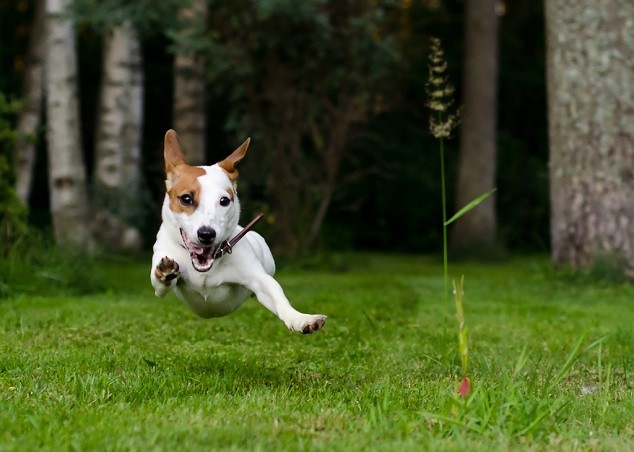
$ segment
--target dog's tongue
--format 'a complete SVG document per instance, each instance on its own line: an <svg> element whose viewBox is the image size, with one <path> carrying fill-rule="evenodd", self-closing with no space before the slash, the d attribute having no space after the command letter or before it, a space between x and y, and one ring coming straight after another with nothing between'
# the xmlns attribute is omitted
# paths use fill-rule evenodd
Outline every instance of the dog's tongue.
<svg viewBox="0 0 634 452"><path fill-rule="evenodd" d="M193 244L191 242L186 244L188 250L193 254L203 254L205 251L205 249L201 246Z"/></svg>
<svg viewBox="0 0 634 452"><path fill-rule="evenodd" d="M189 252L194 269L200 272L205 272L211 269L213 262L212 253L213 255L213 248L211 247L206 248L199 245L194 244L189 240L187 235L184 230L181 229L180 231L183 242L186 248Z"/></svg>

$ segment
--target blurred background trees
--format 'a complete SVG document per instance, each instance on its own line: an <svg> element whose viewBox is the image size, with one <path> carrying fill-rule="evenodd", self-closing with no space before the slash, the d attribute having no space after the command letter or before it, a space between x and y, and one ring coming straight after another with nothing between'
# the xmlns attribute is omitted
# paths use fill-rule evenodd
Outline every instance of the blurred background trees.
<svg viewBox="0 0 634 452"><path fill-rule="evenodd" d="M162 136L169 127L176 127L191 161L214 163L250 135L253 139L249 155L242 167L241 193L245 220L260 210L267 212L266 234L278 252L294 255L332 248L425 252L440 249L440 207L436 144L428 133L425 103L426 56L431 35L443 39L451 77L457 87L456 104L465 104L463 130L447 144L450 214L475 195L497 185L496 197L461 219L452 236L455 246L501 244L513 250L549 250L548 153L546 117L545 54L542 1L520 0L514 2L467 0L309 0L298 2L283 0L135 0L74 0L72 10L58 19L72 22L77 45L66 44L67 50L77 54L79 116L75 129L63 135L79 134L79 151L70 163L62 159L51 136L54 117L42 107L37 61L42 59L42 34L49 35L47 27L37 24L42 1L11 0L0 3L0 91L24 103L16 121L31 124L20 129L16 171L20 196L28 202L31 224L44 228L52 225L60 238L66 236L55 219L55 190L82 185L63 175L45 184L56 163L84 167L89 211L86 221L77 216L75 222L108 249L131 249L153 243L163 194Z"/></svg>
<svg viewBox="0 0 634 452"><path fill-rule="evenodd" d="M212 83L229 96L230 107L226 126L237 135L249 130L254 146L248 160L262 170L248 178L262 191L275 226L271 231L271 240L293 255L314 248L335 197L352 183L359 182L363 175L378 172L382 159L371 161L355 144L368 138L368 121L386 110L394 103L399 62L398 46L391 20L398 20L399 9L374 7L370 2L349 1L333 2L311 0L302 2L221 2L224 6L212 4L213 30L218 34L220 54L210 63L213 67L226 66ZM241 20L231 20L238 10Z"/></svg>
<svg viewBox="0 0 634 452"><path fill-rule="evenodd" d="M194 165L211 164L206 159L206 130L207 118L206 91L208 66L205 45L207 41L208 25L208 7L207 0L193 0L189 2L183 2L183 6L177 9L178 26L179 32L172 35L174 40L174 70L173 87L172 118L173 128L178 131L180 142L189 163Z"/></svg>

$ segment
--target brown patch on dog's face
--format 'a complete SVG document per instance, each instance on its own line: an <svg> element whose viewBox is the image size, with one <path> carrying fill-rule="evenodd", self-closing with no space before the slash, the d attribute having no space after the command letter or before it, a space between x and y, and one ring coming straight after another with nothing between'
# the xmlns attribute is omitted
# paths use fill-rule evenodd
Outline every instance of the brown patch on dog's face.
<svg viewBox="0 0 634 452"><path fill-rule="evenodd" d="M166 184L170 210L176 213L181 213L192 214L196 209L200 202L200 194L201 188L197 178L203 176L206 171L202 168L181 164L167 174Z"/></svg>
<svg viewBox="0 0 634 452"><path fill-rule="evenodd" d="M194 212L200 203L200 194L201 188L197 177L204 175L205 171L203 168L187 165L176 132L171 129L166 132L164 143L164 154L166 174L166 188L169 199L169 207L173 212L190 214Z"/></svg>

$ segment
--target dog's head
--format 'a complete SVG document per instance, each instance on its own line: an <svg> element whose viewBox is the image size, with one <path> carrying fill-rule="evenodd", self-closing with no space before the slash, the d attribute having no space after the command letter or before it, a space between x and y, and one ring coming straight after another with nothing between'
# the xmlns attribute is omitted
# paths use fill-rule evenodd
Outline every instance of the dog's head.
<svg viewBox="0 0 634 452"><path fill-rule="evenodd" d="M164 148L166 179L166 207L163 211L163 221L168 221L179 228L183 246L189 251L193 266L197 271L204 272L211 268L213 261L213 255L218 245L229 238L239 222L240 207L237 195L237 183L238 173L236 166L245 155L250 142L249 138L230 155L222 161L210 166L191 166L186 163L176 132L170 129L165 135Z"/></svg>

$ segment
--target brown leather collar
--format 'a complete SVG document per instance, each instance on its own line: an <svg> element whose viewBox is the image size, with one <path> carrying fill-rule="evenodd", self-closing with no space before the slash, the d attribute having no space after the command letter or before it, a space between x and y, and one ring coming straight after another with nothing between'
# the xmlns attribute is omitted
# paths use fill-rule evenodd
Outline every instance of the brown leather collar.
<svg viewBox="0 0 634 452"><path fill-rule="evenodd" d="M213 253L212 259L215 260L220 258L226 254L231 254L233 246L247 233L264 217L264 213L260 213L249 223L235 236L229 240L225 240L219 244L216 249Z"/></svg>

